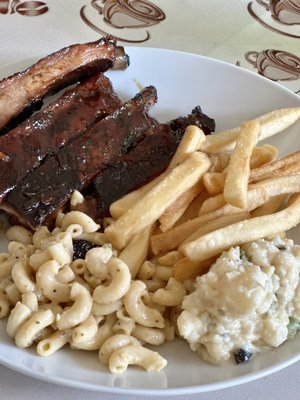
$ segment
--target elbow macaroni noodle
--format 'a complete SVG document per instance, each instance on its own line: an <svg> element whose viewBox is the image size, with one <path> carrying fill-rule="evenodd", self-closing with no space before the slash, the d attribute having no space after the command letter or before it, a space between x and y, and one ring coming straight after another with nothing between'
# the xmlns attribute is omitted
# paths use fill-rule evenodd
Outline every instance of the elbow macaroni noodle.
<svg viewBox="0 0 300 400"><path fill-rule="evenodd" d="M100 362L105 365L109 365L109 360L113 352L119 348L126 345L131 344L135 346L139 346L141 345L139 341L135 338L131 336L122 334L116 334L105 340L100 349L98 354Z"/></svg>
<svg viewBox="0 0 300 400"><path fill-rule="evenodd" d="M88 289L82 285L75 281L72 285L70 293L70 299L75 301L69 309L65 310L62 314L58 314L56 318L57 322L57 326L59 330L65 330L76 326L84 322L89 316L91 312L92 306L92 298Z"/></svg>
<svg viewBox="0 0 300 400"><path fill-rule="evenodd" d="M130 286L130 289L124 297L124 304L125 308L128 313L135 321L141 325L150 327L164 328L164 319L160 312L157 310L149 307L144 304L142 297L146 295L147 292L145 283L141 281L133 281Z"/></svg>
<svg viewBox="0 0 300 400"><path fill-rule="evenodd" d="M72 342L75 343L79 343L87 341L94 338L97 333L98 327L98 326L96 318L91 314L90 313L87 319L86 319L72 330Z"/></svg>
<svg viewBox="0 0 300 400"><path fill-rule="evenodd" d="M186 292L182 284L171 277L172 268L163 260L158 264L152 260L148 260L139 252L135 255L130 246L130 252L135 272L122 260L108 242L104 234L99 231L99 225L85 214L76 210L76 206L85 200L79 192L72 196L71 212L58 214L55 228L51 231L45 226L39 228L33 233L21 226L12 226L6 231L6 236L9 241L7 253L0 253L0 318L7 318L6 328L8 335L14 339L17 346L25 348L35 344L37 353L41 356L49 356L68 344L71 348L89 351L98 350L100 363L109 367L110 372L119 374L126 370L129 365L138 365L147 370L160 370L168 362L157 353L143 346L158 345L174 339L175 328L169 316L173 306L178 306ZM91 241L97 245L88 251L82 258L73 259L74 243L78 239Z"/></svg>
<svg viewBox="0 0 300 400"><path fill-rule="evenodd" d="M112 279L108 286L100 285L96 287L93 293L93 298L95 302L102 304L112 303L120 299L128 292L130 285L131 279L131 275L129 270L126 264L121 260L116 258L112 258L108 263L108 271L112 278Z"/></svg>
<svg viewBox="0 0 300 400"><path fill-rule="evenodd" d="M22 348L30 346L33 342L38 334L45 328L49 326L54 322L55 318L53 312L49 309L45 310L40 310L33 313L30 316L24 323L19 326L17 330L14 338L17 346Z"/></svg>
<svg viewBox="0 0 300 400"><path fill-rule="evenodd" d="M128 365L137 365L142 367L148 371L159 371L167 365L167 361L156 352L153 351L141 346L136 346L131 344L127 344L129 345L122 346L113 352L109 359L109 368L112 373L119 374L123 373L127 369Z"/></svg>
<svg viewBox="0 0 300 400"><path fill-rule="evenodd" d="M10 302L7 296L4 292L0 291L0 318L4 318L5 317L9 314L10 306Z"/></svg>

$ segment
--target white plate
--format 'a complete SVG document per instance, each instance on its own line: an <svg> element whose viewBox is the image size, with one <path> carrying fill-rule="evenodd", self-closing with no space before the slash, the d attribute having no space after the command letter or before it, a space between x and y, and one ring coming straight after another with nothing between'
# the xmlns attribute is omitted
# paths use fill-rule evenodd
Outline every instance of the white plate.
<svg viewBox="0 0 300 400"><path fill-rule="evenodd" d="M131 61L131 66L124 72L114 71L109 73L117 92L126 98L138 92L138 83L145 86L152 84L158 88L159 100L152 113L163 121L187 113L196 105L200 104L204 112L215 118L218 130L235 126L245 119L252 118L276 108L295 106L300 106L300 98L282 87L246 70L218 61L199 56L178 52L164 50L141 48L127 48ZM6 334L3 321L0 326L0 363L21 373L43 380L78 388L116 393L154 395L178 394L202 392L219 389L253 380L274 372L300 359L300 336L274 350L257 356L247 364L240 366L215 367L201 361L189 348L187 344L179 340L174 343L162 345L158 350L168 361L167 367L160 373L148 373L131 367L123 376L113 376L97 362L97 353L77 352L64 349L48 358L38 357L33 350L23 350L16 348ZM277 136L274 141L281 149L282 153L292 152L300 148L299 123L291 129ZM0 73L4 76L15 71L19 65Z"/></svg>

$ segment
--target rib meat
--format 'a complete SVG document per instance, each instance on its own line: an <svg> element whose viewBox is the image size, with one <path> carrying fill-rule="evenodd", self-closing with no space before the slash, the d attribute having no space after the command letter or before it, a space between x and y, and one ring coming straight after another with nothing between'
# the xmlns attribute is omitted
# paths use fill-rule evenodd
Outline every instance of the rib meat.
<svg viewBox="0 0 300 400"><path fill-rule="evenodd" d="M7 78L0 81L0 131L6 132L5 126L23 112L28 117L28 111L36 106L44 97L57 91L97 71L105 71L114 66L120 69L128 67L129 58L125 53L123 47L117 46L115 40L107 37L94 42L69 46L42 59L35 64L24 71Z"/></svg>
<svg viewBox="0 0 300 400"><path fill-rule="evenodd" d="M38 112L6 135L0 137L0 202L17 184L22 179L30 172L41 164L45 157L58 152L60 148L70 141L83 133L92 125L120 107L121 102L115 93L109 80L102 73L98 73L88 78L76 87L67 91L57 100L52 103L42 111Z"/></svg>
<svg viewBox="0 0 300 400"><path fill-rule="evenodd" d="M6 202L2 204L2 208L8 212L18 216L21 221L34 229L51 218L51 214L55 214L68 200L74 190L83 190L106 165L117 162L118 158L129 151L142 139L153 124L153 119L148 116L147 111L157 100L155 87L147 87L133 98L94 126L77 139L60 149L58 153L50 157L39 167L21 181L12 192L7 195Z"/></svg>
<svg viewBox="0 0 300 400"><path fill-rule="evenodd" d="M199 106L194 109L190 115L178 118L166 124L160 124L153 122L153 126L147 136L135 147L127 154L122 157L117 163L107 166L107 168L99 173L93 182L94 195L97 199L99 216L106 215L112 203L137 187L151 179L165 170L169 163L188 125L195 125L200 127L206 134L210 134L215 128L214 120L203 114Z"/></svg>

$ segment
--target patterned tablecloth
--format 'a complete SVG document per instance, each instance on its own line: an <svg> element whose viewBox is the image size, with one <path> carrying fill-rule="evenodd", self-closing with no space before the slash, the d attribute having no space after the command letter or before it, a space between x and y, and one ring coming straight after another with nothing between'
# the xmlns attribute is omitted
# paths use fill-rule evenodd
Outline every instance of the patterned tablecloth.
<svg viewBox="0 0 300 400"><path fill-rule="evenodd" d="M54 0L34 1L0 0L0 71L9 68L11 72L15 72L38 58L69 44L94 40L104 34L115 35L124 46L139 46L158 47L191 52L223 60L258 73L285 86L300 95L300 0L210 0ZM300 386L299 379L300 363L285 370L257 382L211 394L195 396L186 396L185 399L228 399L238 398L249 399L282 398L297 399ZM54 398L91 399L109 398L114 399L119 397L77 391L49 384L44 384L22 376L0 366L0 399L35 399L42 398L46 400Z"/></svg>

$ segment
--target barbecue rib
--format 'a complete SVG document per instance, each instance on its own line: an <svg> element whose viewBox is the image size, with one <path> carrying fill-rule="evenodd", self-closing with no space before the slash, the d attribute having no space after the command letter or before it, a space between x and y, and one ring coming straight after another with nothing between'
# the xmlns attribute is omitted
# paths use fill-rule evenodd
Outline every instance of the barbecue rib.
<svg viewBox="0 0 300 400"><path fill-rule="evenodd" d="M97 199L99 217L108 214L109 207L115 201L165 170L169 163L188 125L195 125L201 128L206 134L210 134L215 128L214 120L203 114L199 105L187 117L180 117L165 124L160 124L153 122L153 126L151 130L143 140L127 154L122 157L117 163L107 166L107 168L99 173L92 184L94 195Z"/></svg>
<svg viewBox="0 0 300 400"><path fill-rule="evenodd" d="M74 190L83 190L106 165L116 162L121 155L125 154L142 140L148 130L152 127L153 119L148 116L147 112L157 100L156 90L153 86L144 89L131 100L124 104L114 112L95 125L81 136L62 148L57 154L50 157L41 166L25 177L7 197L5 202L0 206L7 212L17 216L19 220L34 229L45 222L66 203Z"/></svg>
<svg viewBox="0 0 300 400"><path fill-rule="evenodd" d="M35 107L44 97L57 91L97 71L105 71L114 66L119 69L125 69L128 65L129 60L122 47L116 45L116 41L109 37L106 37L94 42L83 44L78 44L67 47L42 59L35 64L24 71L4 79L0 83L0 131L5 134L8 129L4 129L9 122L10 128L20 122L17 117L23 112L28 118L28 113L30 109Z"/></svg>
<svg viewBox="0 0 300 400"><path fill-rule="evenodd" d="M57 100L52 103L43 110L34 115L6 135L0 137L0 202L17 184L22 179L34 169L38 167L47 156L57 153L61 147L86 131L89 127L120 107L121 102L117 96L113 91L110 81L102 73L98 73L88 78L76 87L67 91Z"/></svg>

